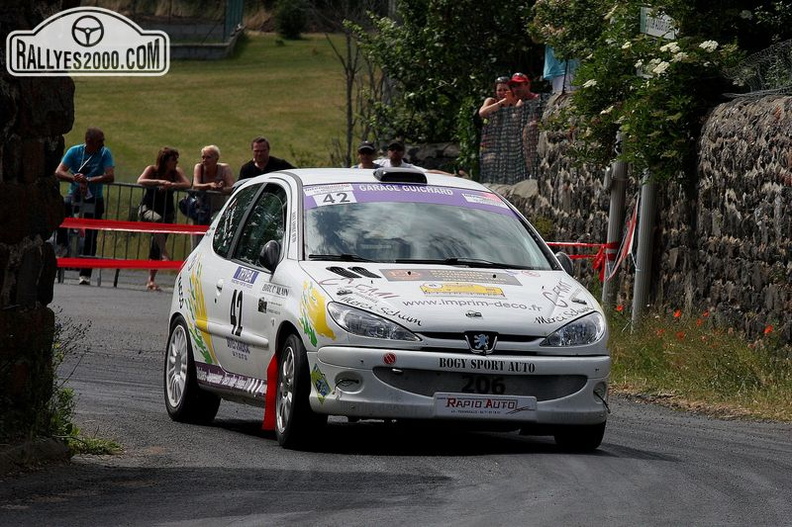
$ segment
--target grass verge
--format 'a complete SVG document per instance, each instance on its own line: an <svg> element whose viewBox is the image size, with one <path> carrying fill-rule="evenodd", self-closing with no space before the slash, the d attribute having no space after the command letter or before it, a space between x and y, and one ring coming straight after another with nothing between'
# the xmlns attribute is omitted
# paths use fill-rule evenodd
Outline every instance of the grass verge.
<svg viewBox="0 0 792 527"><path fill-rule="evenodd" d="M333 139L344 137L344 81L342 69L324 35L308 35L301 39L285 41L272 34L248 33L234 57L217 61L173 61L168 74L160 77L75 77L75 120L72 130L65 136L66 146L83 143L85 129L90 126L101 127L105 131L107 145L115 156L117 181L134 182L146 166L154 163L158 150L163 146L175 147L180 150L182 167L190 178L194 164L200 161L200 148L209 144L217 144L221 151L221 161L228 162L236 175L242 163L251 158L250 140L259 135L268 136L272 145L272 155L285 158L297 166L329 166Z"/></svg>
<svg viewBox="0 0 792 527"><path fill-rule="evenodd" d="M764 420L792 421L792 348L783 345L770 326L765 329L764 338L749 343L738 332L714 328L707 312L693 317L679 312L650 315L633 331L628 317L617 310L609 315L611 332L610 348L613 360L611 387L615 393L673 407L725 418L743 417Z"/></svg>

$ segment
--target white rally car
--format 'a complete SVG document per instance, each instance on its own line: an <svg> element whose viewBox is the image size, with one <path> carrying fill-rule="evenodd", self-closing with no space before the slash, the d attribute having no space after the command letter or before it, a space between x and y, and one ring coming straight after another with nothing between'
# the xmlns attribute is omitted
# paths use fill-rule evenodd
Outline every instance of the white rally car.
<svg viewBox="0 0 792 527"><path fill-rule="evenodd" d="M554 255L527 220L505 200L475 181L405 169L375 169L302 169L266 174L240 184L177 275L169 320L169 335L164 368L165 400L169 415L179 422L209 422L215 417L221 398L264 406L264 429L274 429L280 444L290 449L318 441L329 414L356 419L451 420L554 436L560 447L591 451L601 444L607 417L607 385L610 368L607 325L599 304L571 275L571 261L564 255Z"/></svg>

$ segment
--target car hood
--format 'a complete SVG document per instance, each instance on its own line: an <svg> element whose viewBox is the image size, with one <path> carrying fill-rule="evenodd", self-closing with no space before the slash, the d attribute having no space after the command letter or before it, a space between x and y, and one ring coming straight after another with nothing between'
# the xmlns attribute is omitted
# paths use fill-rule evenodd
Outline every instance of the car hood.
<svg viewBox="0 0 792 527"><path fill-rule="evenodd" d="M539 337L548 335L565 324L593 311L600 311L599 304L584 287L563 271L541 271L510 269L486 269L438 265L303 261L303 269L323 290L331 300L376 313L417 332L434 332L485 329L490 331Z"/></svg>

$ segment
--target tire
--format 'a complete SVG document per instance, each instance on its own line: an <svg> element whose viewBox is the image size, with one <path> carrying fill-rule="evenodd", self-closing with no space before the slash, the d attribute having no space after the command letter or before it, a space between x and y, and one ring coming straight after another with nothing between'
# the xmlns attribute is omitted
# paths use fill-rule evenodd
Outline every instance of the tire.
<svg viewBox="0 0 792 527"><path fill-rule="evenodd" d="M171 326L165 357L164 368L164 394L166 407L169 415L174 421L197 424L209 424L217 414L221 398L214 394L201 389L198 385L190 338L185 321L182 317L178 317Z"/></svg>
<svg viewBox="0 0 792 527"><path fill-rule="evenodd" d="M306 352L301 340L296 335L292 334L286 340L278 358L278 375L275 407L276 415L276 437L281 446L288 449L297 449L307 447L316 439L316 435L327 422L327 415L316 414L310 409L309 398L311 387Z"/></svg>
<svg viewBox="0 0 792 527"><path fill-rule="evenodd" d="M571 452L591 452L597 449L600 445L604 436L606 422L594 425L588 425L566 426L556 429L554 436L556 443L561 449Z"/></svg>

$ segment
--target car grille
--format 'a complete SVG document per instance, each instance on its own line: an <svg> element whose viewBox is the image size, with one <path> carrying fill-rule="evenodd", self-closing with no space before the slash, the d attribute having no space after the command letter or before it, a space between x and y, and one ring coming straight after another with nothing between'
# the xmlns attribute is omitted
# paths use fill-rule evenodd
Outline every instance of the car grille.
<svg viewBox="0 0 792 527"><path fill-rule="evenodd" d="M533 356L541 354L536 351L544 337L542 336L511 334L498 334L496 347L486 355L503 356ZM470 349L467 343L464 332L422 332L418 334L425 343L419 350L428 352L443 353L470 353Z"/></svg>
<svg viewBox="0 0 792 527"><path fill-rule="evenodd" d="M456 332L423 332L419 334L429 338L443 340L465 341L465 337L464 333ZM498 334L498 340L501 342L527 342L540 341L544 338L540 336L509 334Z"/></svg>
<svg viewBox="0 0 792 527"><path fill-rule="evenodd" d="M412 393L427 396L432 396L437 392L461 393L474 374L461 372L445 372L409 369L398 369L386 367L377 367L372 370L378 379L396 388ZM496 380L506 388L502 395L523 396L534 396L539 401L553 400L573 394L582 389L586 383L586 377L581 375L483 375L475 374L476 378L488 378L491 382Z"/></svg>

